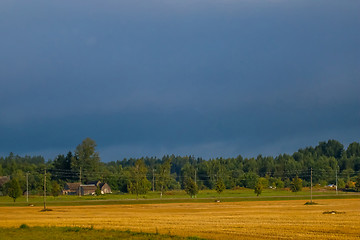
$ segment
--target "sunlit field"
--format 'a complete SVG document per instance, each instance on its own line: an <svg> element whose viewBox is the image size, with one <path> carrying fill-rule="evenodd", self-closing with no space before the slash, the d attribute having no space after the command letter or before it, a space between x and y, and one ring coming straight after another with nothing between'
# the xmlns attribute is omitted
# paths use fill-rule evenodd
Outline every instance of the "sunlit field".
<svg viewBox="0 0 360 240"><path fill-rule="evenodd" d="M49 226L92 227L96 229L109 229L128 230L140 232L167 234L183 236L196 236L211 239L336 239L360 239L360 229L358 225L360 218L360 199L328 199L326 200L315 200L319 205L303 205L307 201L301 200L275 201L250 201L227 203L177 203L155 204L117 205L75 206L51 206L52 211L41 212L42 207L0 207L0 227L19 227L22 223L31 226ZM336 211L336 214L331 214L331 211Z"/></svg>

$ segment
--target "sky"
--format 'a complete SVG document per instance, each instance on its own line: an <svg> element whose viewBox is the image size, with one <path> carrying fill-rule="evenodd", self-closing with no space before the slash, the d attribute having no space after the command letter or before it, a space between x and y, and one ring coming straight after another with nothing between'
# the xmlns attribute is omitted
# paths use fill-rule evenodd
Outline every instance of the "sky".
<svg viewBox="0 0 360 240"><path fill-rule="evenodd" d="M73 150L88 136L96 142L102 161L107 162L133 157L152 156L161 157L166 154L189 155L205 158L268 155L274 156L283 153L291 153L308 146L315 146L321 141L336 139L347 147L349 143L360 140L360 1L352 0L147 0L53 0L34 0L30 1L2 0L0 4L0 156L6 156L11 152L21 155L41 155L49 160Z"/></svg>

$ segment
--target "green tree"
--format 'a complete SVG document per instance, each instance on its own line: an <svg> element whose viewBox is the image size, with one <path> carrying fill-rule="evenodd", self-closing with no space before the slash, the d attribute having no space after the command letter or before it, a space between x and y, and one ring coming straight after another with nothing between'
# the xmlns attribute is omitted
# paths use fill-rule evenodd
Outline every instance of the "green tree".
<svg viewBox="0 0 360 240"><path fill-rule="evenodd" d="M349 158L353 156L360 156L360 143L354 142L350 144L349 145L346 151L347 157Z"/></svg>
<svg viewBox="0 0 360 240"><path fill-rule="evenodd" d="M294 177L296 178L293 178L292 182L290 184L290 190L293 192L298 192L302 190L302 179L298 178L298 176Z"/></svg>
<svg viewBox="0 0 360 240"><path fill-rule="evenodd" d="M51 192L54 197L55 197L59 196L61 188L60 187L60 186L57 181L52 181L51 188Z"/></svg>
<svg viewBox="0 0 360 240"><path fill-rule="evenodd" d="M12 198L13 198L14 203L15 202L17 198L21 196L22 192L20 185L17 179L13 178L15 179L13 179L6 183L5 187L7 195Z"/></svg>
<svg viewBox="0 0 360 240"><path fill-rule="evenodd" d="M280 179L282 178L277 178L275 182L276 188L279 189L284 188L284 182Z"/></svg>
<svg viewBox="0 0 360 240"><path fill-rule="evenodd" d="M194 198L198 192L198 187L197 185L192 178L187 178L185 182L185 191L190 197Z"/></svg>
<svg viewBox="0 0 360 240"><path fill-rule="evenodd" d="M355 185L350 179L346 184L345 188L350 189L354 189L355 187Z"/></svg>
<svg viewBox="0 0 360 240"><path fill-rule="evenodd" d="M259 177L256 173L252 172L247 172L249 173L245 173L243 177L242 182L243 186L245 186L245 187L254 189Z"/></svg>
<svg viewBox="0 0 360 240"><path fill-rule="evenodd" d="M334 157L337 159L341 158L342 155L344 151L344 146L339 142L335 140L328 140L328 142L320 142L318 146L315 149L316 152L320 155L324 155L330 157Z"/></svg>
<svg viewBox="0 0 360 240"><path fill-rule="evenodd" d="M254 191L254 192L257 196L261 195L263 188L263 183L262 185L261 181L258 181L255 186Z"/></svg>
<svg viewBox="0 0 360 240"><path fill-rule="evenodd" d="M158 172L157 183L158 188L160 191L160 197L162 198L164 192L168 190L171 180L170 169L171 171L171 160L172 159L168 158L161 164Z"/></svg>
<svg viewBox="0 0 360 240"><path fill-rule="evenodd" d="M261 177L260 177L257 182L258 183L260 183L262 185L263 189L266 188L270 187L269 186L269 180L267 178Z"/></svg>
<svg viewBox="0 0 360 240"><path fill-rule="evenodd" d="M85 138L80 145L78 145L75 151L75 156L72 157L71 162L71 166L72 170L77 171L82 170L83 175L85 178L89 178L89 174L91 179L97 179L98 177L95 173L99 171L100 165L100 159L99 154L96 150L96 145L95 141L89 138Z"/></svg>
<svg viewBox="0 0 360 240"><path fill-rule="evenodd" d="M150 190L151 186L151 184L146 177L147 169L142 159L140 159L135 162L134 166L130 169L130 176L131 176L130 180L128 184L128 191L133 194L137 194L137 199L139 194L145 194Z"/></svg>
<svg viewBox="0 0 360 240"><path fill-rule="evenodd" d="M101 194L101 190L99 186L98 185L95 191L95 194L98 196L102 195Z"/></svg>
<svg viewBox="0 0 360 240"><path fill-rule="evenodd" d="M339 178L338 181L338 189L342 189L345 188L346 184L344 180L341 178Z"/></svg>
<svg viewBox="0 0 360 240"><path fill-rule="evenodd" d="M360 189L360 175L359 175L356 180L355 187L356 191L358 191L359 193Z"/></svg>
<svg viewBox="0 0 360 240"><path fill-rule="evenodd" d="M72 152L70 150L66 156L62 155L58 155L54 160L52 164L53 164L53 171L56 172L61 172L70 173L71 169L71 161L73 158ZM71 174L60 174L53 176L53 179L65 181L73 180ZM76 172L80 170L78 169L76 169Z"/></svg>
<svg viewBox="0 0 360 240"><path fill-rule="evenodd" d="M182 184L184 189L185 189L186 182L188 178L194 178L196 170L195 167L188 162L184 162L184 163L181 169L181 176L183 180Z"/></svg>
<svg viewBox="0 0 360 240"><path fill-rule="evenodd" d="M222 180L222 178L218 177L215 187L215 189L219 195L224 191L226 187L225 186L225 185Z"/></svg>

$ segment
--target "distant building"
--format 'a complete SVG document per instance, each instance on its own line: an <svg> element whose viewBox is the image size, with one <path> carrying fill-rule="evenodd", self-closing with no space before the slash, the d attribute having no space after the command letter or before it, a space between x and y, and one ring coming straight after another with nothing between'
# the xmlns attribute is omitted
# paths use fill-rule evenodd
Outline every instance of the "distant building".
<svg viewBox="0 0 360 240"><path fill-rule="evenodd" d="M81 183L65 183L64 188L62 191L62 194L65 195L79 195L80 187Z"/></svg>
<svg viewBox="0 0 360 240"><path fill-rule="evenodd" d="M81 185L80 188L81 194L82 196L87 195L95 195L97 187L96 185L92 184L89 184L85 185Z"/></svg>
<svg viewBox="0 0 360 240"><path fill-rule="evenodd" d="M101 194L105 194L112 193L110 186L106 183L102 183L98 185L100 186L99 187L101 191Z"/></svg>
<svg viewBox="0 0 360 240"><path fill-rule="evenodd" d="M87 195L95 195L96 189L99 188L101 192L101 194L105 194L112 193L110 186L106 183L102 183L99 181L96 181L92 182L87 182L86 184L76 183L66 183L62 192L63 195L79 195L81 194L82 196Z"/></svg>
<svg viewBox="0 0 360 240"><path fill-rule="evenodd" d="M111 188L107 183L103 183L100 181L91 181L86 183L88 184L86 185L94 185L100 189L101 193L101 194L105 194L112 193Z"/></svg>

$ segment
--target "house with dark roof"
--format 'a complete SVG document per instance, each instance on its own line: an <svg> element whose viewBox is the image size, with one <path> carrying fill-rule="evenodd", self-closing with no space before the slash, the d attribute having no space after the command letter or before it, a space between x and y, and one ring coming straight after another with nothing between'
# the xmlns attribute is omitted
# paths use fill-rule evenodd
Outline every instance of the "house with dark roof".
<svg viewBox="0 0 360 240"><path fill-rule="evenodd" d="M101 192L101 194L105 194L112 193L111 188L107 183L103 183L100 181L91 181L87 182L87 185L91 185L92 184L99 188Z"/></svg>
<svg viewBox="0 0 360 240"><path fill-rule="evenodd" d="M80 185L80 189L81 193L82 196L87 195L95 195L96 193L97 186L93 184L83 184L85 185Z"/></svg>
<svg viewBox="0 0 360 240"><path fill-rule="evenodd" d="M101 183L99 186L101 193L102 194L107 194L112 193L111 188L107 183Z"/></svg>
<svg viewBox="0 0 360 240"><path fill-rule="evenodd" d="M77 183L65 183L64 187L62 191L62 194L65 195L79 195L80 189L80 187L81 183L79 182Z"/></svg>
<svg viewBox="0 0 360 240"><path fill-rule="evenodd" d="M93 182L87 182L86 184L76 183L66 183L62 192L63 195L90 195L95 195L97 188L99 188L101 192L101 194L105 194L112 193L110 186L106 183L102 183L99 181L95 181Z"/></svg>

